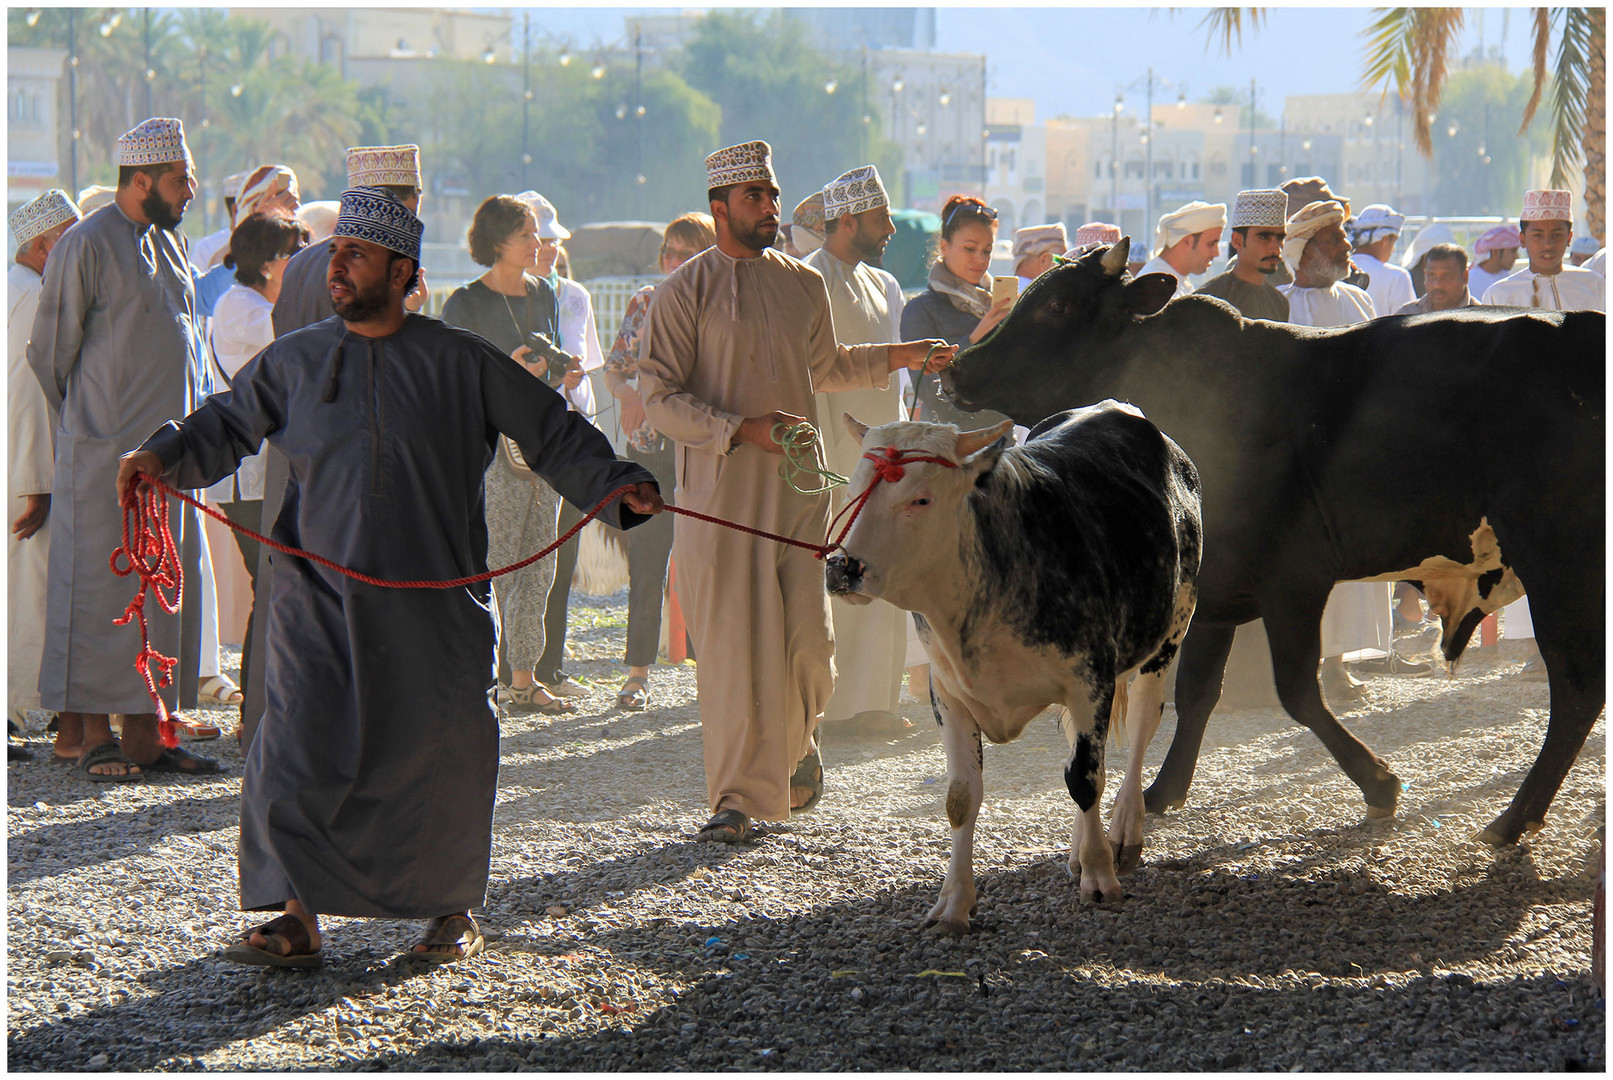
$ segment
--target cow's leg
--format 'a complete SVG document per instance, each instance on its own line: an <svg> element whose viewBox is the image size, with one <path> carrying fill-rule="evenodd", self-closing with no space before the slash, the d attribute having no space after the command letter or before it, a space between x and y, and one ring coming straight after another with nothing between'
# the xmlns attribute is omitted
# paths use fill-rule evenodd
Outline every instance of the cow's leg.
<svg viewBox="0 0 1613 1080"><path fill-rule="evenodd" d="M1175 694L1176 727L1174 737L1154 782L1144 793L1145 809L1150 813L1161 813L1184 805L1194 772L1207 722L1222 692L1224 673L1236 631L1235 627L1194 623L1189 628L1181 646L1177 667Z"/></svg>
<svg viewBox="0 0 1613 1080"><path fill-rule="evenodd" d="M1063 723L1072 751L1065 768L1066 785L1078 809L1072 833L1072 843L1068 866L1071 877L1079 874L1081 899L1097 901L1119 901L1123 896L1115 869L1114 854L1102 829L1100 805L1104 784L1104 754L1107 731L1115 690L1112 678L1092 687L1091 700L1076 702L1066 708Z"/></svg>
<svg viewBox="0 0 1613 1080"><path fill-rule="evenodd" d="M1318 592L1288 591L1261 605L1267 631L1278 697L1289 715L1315 733L1350 778L1357 784L1367 802L1369 818L1393 816L1402 784L1383 761L1353 735L1329 711L1323 701L1318 676L1321 645L1321 619L1327 596L1325 589Z"/></svg>
<svg viewBox="0 0 1613 1080"><path fill-rule="evenodd" d="M967 708L949 696L931 669L931 701L948 762L948 786L945 805L952 832L951 854L940 897L927 916L926 925L936 925L943 933L966 934L977 905L972 866L972 845L974 828L983 793L983 753L979 728Z"/></svg>
<svg viewBox="0 0 1613 1080"><path fill-rule="evenodd" d="M1549 589L1530 594L1537 640L1548 675L1551 709L1546 736L1539 755L1507 809L1478 835L1478 839L1497 846L1515 843L1525 833L1541 829L1549 807L1590 732L1605 703L1605 669L1600 591L1588 589L1598 607L1575 612L1555 602ZM1560 628L1566 623L1586 630L1565 635ZM1587 580L1570 574L1566 577L1579 586Z"/></svg>
<svg viewBox="0 0 1613 1080"><path fill-rule="evenodd" d="M1145 810L1141 779L1145 754L1159 726L1163 711L1165 671L1159 670L1151 673L1139 674L1131 687L1125 723L1129 743L1126 774L1112 810L1108 838L1120 874L1129 873L1140 864L1143 845Z"/></svg>

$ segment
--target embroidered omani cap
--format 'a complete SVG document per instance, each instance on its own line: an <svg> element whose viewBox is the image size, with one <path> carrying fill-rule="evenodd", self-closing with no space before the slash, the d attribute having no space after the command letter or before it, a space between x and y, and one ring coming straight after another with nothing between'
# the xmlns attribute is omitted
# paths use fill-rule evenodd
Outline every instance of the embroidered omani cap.
<svg viewBox="0 0 1613 1080"><path fill-rule="evenodd" d="M9 217L9 224L19 249L29 244L32 240L64 222L77 220L80 216L79 210L65 191L58 189L51 189L20 207Z"/></svg>
<svg viewBox="0 0 1613 1080"><path fill-rule="evenodd" d="M823 214L826 219L834 219L846 214L856 214L890 204L876 167L869 165L847 172L823 188Z"/></svg>
<svg viewBox="0 0 1613 1080"><path fill-rule="evenodd" d="M388 190L378 187L358 187L342 192L339 213L333 236L346 236L376 244L409 258L419 264L423 223Z"/></svg>
<svg viewBox="0 0 1613 1080"><path fill-rule="evenodd" d="M1284 228L1286 224L1288 198L1280 189L1255 189L1238 192L1230 216L1229 226L1234 229L1248 227Z"/></svg>
<svg viewBox="0 0 1613 1080"><path fill-rule="evenodd" d="M765 141L757 140L718 150L705 159L708 178L707 188L717 188L742 183L761 181L776 184L777 180L772 167L771 148Z"/></svg>
<svg viewBox="0 0 1613 1080"><path fill-rule="evenodd" d="M349 147L346 152L348 183L350 188L385 185L406 186L422 188L419 160L419 147L413 143L393 146L371 146Z"/></svg>
<svg viewBox="0 0 1613 1080"><path fill-rule="evenodd" d="M149 118L117 139L115 164L120 167L150 165L174 162L189 162L191 158L185 139L181 120L174 118Z"/></svg>
<svg viewBox="0 0 1613 1080"><path fill-rule="evenodd" d="M1526 191L1519 221L1542 220L1550 220L1573 221L1573 199L1571 191L1552 189L1538 189Z"/></svg>

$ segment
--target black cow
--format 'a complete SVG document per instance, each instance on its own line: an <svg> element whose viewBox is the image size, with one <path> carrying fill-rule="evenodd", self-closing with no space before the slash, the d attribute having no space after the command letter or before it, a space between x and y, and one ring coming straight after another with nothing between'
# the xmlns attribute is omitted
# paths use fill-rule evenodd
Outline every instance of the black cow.
<svg viewBox="0 0 1613 1080"><path fill-rule="evenodd" d="M1176 688L1177 734L1145 802L1155 813L1184 803L1207 719L1217 700L1236 625L1264 618L1279 698L1290 715L1316 733L1363 792L1371 815L1393 814L1401 784L1388 767L1329 714L1317 685L1321 615L1332 584L1344 580L1444 580L1444 594L1466 597L1448 617L1443 652L1454 663L1480 618L1526 585L1550 688L1552 716L1541 752L1509 807L1480 834L1492 844L1514 843L1524 831L1537 829L1604 704L1605 318L1601 313L1475 308L1435 315L1386 318L1339 330L1246 320L1219 299L1191 296L1169 303L1175 283L1168 275L1126 276L1126 241L1048 270L1031 285L993 335L961 353L941 383L961 407L997 409L1028 425L1055 411L1111 397L1137 404L1194 459L1202 478L1205 536L1198 609L1180 654ZM1399 439L1416 431L1420 482L1408 482Z"/></svg>

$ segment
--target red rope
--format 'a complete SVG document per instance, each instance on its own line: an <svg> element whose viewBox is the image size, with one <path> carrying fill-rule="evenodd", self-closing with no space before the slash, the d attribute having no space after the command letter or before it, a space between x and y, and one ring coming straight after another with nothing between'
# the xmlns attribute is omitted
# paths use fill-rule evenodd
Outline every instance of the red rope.
<svg viewBox="0 0 1613 1080"><path fill-rule="evenodd" d="M168 521L167 499L170 495L276 551L310 561L364 583L384 588L453 589L511 573L548 556L573 537L614 500L637 486L624 484L603 498L591 511L552 544L517 563L474 575L444 580L387 580L350 569L315 553L282 544L229 519L226 515L149 475L140 474L149 487L142 495L136 488L124 502L123 543L111 556L111 568L119 577L138 573L142 586L115 625L124 625L137 617L143 646L134 663L156 705L162 742L171 748L178 745L177 730L158 693L158 688L170 685L177 659L165 656L150 646L144 603L149 588L165 612L177 614L182 590L182 568ZM875 464L875 476L868 486L831 521L830 529L848 509L853 513L838 537L831 544L813 544L669 504L666 511L812 551L820 560L838 548L877 485L883 481L895 482L903 477L905 464L928 462L956 469L956 463L938 457L917 455L895 448L878 448L884 454L866 453L862 456ZM119 556L127 560L129 567L120 569ZM160 677L152 676L152 663L160 670ZM165 588L172 591L172 602L163 593Z"/></svg>

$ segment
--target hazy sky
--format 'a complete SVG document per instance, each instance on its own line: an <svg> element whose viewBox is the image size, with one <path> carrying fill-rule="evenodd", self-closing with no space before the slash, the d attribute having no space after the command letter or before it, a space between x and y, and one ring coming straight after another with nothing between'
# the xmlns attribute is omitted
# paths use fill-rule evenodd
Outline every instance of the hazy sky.
<svg viewBox="0 0 1613 1080"><path fill-rule="evenodd" d="M1147 70L1152 64L1157 78L1183 82L1190 101L1220 84L1247 87L1251 76L1258 80L1261 110L1276 115L1283 94L1346 92L1359 88L1364 30L1371 20L1371 8L1307 7L1274 8L1260 31L1246 33L1229 60L1217 49L1206 49L1207 33L1198 27L1205 9L1156 7L1082 7L1060 6L955 6L938 8L936 46L939 51L986 53L990 95L1034 98L1038 121L1058 114L1099 115L1109 111L1117 89L1136 82L1139 89L1126 93L1128 108L1141 109ZM616 40L624 34L624 19L636 12L677 10L594 6L569 9L533 9L534 26L582 45ZM1527 9L1510 9L1504 42L1509 66L1516 70L1527 64ZM1483 9L1483 36L1487 49L1502 41L1504 8ZM1469 8L1463 53L1479 43L1480 9ZM1155 90L1158 100L1175 101L1175 89Z"/></svg>

